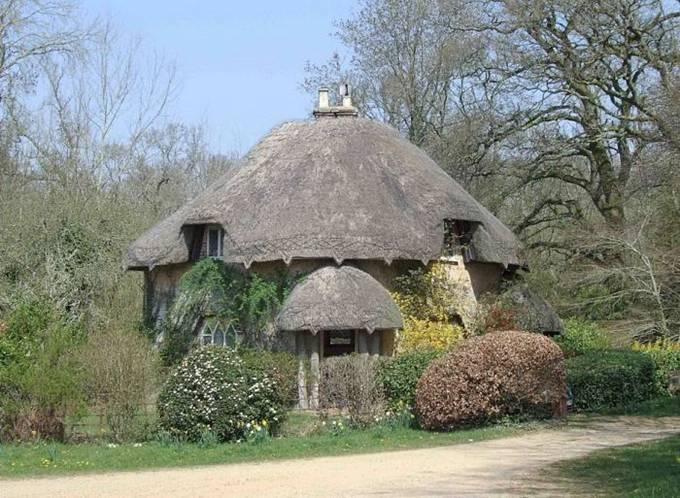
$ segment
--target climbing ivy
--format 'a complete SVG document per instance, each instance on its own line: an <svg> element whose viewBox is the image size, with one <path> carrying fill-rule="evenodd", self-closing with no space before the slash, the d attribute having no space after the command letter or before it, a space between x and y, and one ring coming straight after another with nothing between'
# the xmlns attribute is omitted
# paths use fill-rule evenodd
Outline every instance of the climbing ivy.
<svg viewBox="0 0 680 498"><path fill-rule="evenodd" d="M202 320L208 316L234 324L244 335L247 345L257 344L263 331L278 311L296 281L294 278L282 273L273 278L266 277L253 272L247 273L236 267L212 258L205 258L195 264L180 280L179 291L162 325L163 343L161 349L161 355L166 365L176 364L188 353L194 340L196 331Z"/></svg>

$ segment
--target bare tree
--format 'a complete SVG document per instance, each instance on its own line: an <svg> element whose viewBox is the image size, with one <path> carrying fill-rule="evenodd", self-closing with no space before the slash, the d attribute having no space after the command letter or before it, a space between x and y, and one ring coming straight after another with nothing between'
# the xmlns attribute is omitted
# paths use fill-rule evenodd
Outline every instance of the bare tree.
<svg viewBox="0 0 680 498"><path fill-rule="evenodd" d="M0 98L6 99L16 91L25 91L33 87L37 79L39 60L45 56L57 54L73 54L77 52L88 31L75 23L75 9L72 3L66 1L14 0L1 0L0 5Z"/></svg>
<svg viewBox="0 0 680 498"><path fill-rule="evenodd" d="M640 157L647 146L662 140L659 128L663 124L650 99L650 92L653 88L670 84L672 74L677 70L678 56L677 41L679 12L666 12L662 0L605 0L596 2L528 0L471 1L481 14L467 26L452 26L452 30L480 32L485 34L488 47L487 57L480 69L481 83L496 95L496 107L505 115L493 134L503 140L517 132L530 132L533 139L520 149L509 149L505 152L516 157L521 167L513 171L527 186L550 178L582 190L608 224L621 227L625 219L626 190L631 177L640 166Z"/></svg>
<svg viewBox="0 0 680 498"><path fill-rule="evenodd" d="M660 214L649 210L640 220L638 224L623 231L602 227L595 233L580 237L579 242L581 253L590 253L581 261L584 265L578 283L582 285L605 284L610 291L595 298L591 304L619 301L624 302L627 308L625 328L637 336L661 336L679 339L680 323L680 253L677 244L665 245L655 231L653 221ZM617 259L607 258L608 252L620 255ZM610 285L612 281L618 282L615 289ZM597 254L600 258L594 258L592 254ZM578 258L572 263L579 264Z"/></svg>

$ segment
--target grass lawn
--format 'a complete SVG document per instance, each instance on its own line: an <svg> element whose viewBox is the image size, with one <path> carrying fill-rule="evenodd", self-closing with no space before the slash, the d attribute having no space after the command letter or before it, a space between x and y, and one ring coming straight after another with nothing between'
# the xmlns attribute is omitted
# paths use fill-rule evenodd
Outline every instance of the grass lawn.
<svg viewBox="0 0 680 498"><path fill-rule="evenodd" d="M223 444L205 447L196 444L151 442L140 444L111 445L105 443L75 444L71 445L42 443L9 445L0 446L0 477L14 477L51 475L199 465L307 457L339 455L431 447L514 436L552 425L548 423L533 423L510 426L499 426L448 433L433 433L401 427L378 426L365 430L347 430L335 435L330 433L306 435L299 435L306 421L303 415L293 415L289 423L288 436L264 441L259 443Z"/></svg>
<svg viewBox="0 0 680 498"><path fill-rule="evenodd" d="M673 416L680 416L680 396L666 397L655 399L638 404L609 410L603 413L606 415L631 415L656 417Z"/></svg>
<svg viewBox="0 0 680 498"><path fill-rule="evenodd" d="M608 496L617 496L655 498L680 496L680 435L663 440L598 451L584 458L559 463L549 468L548 474L568 479L578 491L589 495L594 494Z"/></svg>

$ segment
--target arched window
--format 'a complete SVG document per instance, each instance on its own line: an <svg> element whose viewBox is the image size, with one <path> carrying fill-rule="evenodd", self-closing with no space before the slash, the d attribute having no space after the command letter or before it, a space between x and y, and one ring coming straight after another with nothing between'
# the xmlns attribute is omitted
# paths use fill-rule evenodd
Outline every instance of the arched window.
<svg viewBox="0 0 680 498"><path fill-rule="evenodd" d="M207 318L204 323L199 336L201 345L212 345L234 349L239 345L240 339L238 331L233 322L221 320L216 318Z"/></svg>

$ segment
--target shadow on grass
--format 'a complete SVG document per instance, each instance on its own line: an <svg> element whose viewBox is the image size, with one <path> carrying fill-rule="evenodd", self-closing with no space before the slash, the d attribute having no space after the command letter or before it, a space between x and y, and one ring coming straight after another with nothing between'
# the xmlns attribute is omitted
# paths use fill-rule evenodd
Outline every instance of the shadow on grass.
<svg viewBox="0 0 680 498"><path fill-rule="evenodd" d="M550 466L542 477L542 482L554 484L559 482L561 487L575 494L606 496L648 497L661 498L679 497L680 490L680 436L673 436L663 440L597 451L584 458L566 461Z"/></svg>

